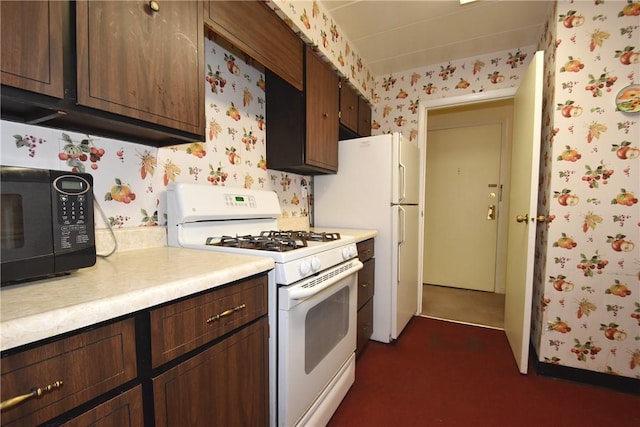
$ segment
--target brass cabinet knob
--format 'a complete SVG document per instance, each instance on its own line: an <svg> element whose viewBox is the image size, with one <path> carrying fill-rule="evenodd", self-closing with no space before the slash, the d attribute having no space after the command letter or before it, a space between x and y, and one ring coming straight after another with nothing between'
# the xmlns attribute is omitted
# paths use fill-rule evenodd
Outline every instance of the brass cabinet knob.
<svg viewBox="0 0 640 427"><path fill-rule="evenodd" d="M149 5L150 9L154 12L158 12L160 8L159 3L155 0L151 0L150 2L149 0Z"/></svg>

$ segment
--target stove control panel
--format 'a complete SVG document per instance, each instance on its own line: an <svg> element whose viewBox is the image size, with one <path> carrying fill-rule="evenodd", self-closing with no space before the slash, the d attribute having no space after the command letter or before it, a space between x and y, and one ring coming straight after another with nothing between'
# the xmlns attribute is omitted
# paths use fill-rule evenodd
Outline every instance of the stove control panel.
<svg viewBox="0 0 640 427"><path fill-rule="evenodd" d="M256 208L256 201L254 196L250 195L229 194L225 194L224 199L225 197L225 202L226 206L233 207L241 207Z"/></svg>

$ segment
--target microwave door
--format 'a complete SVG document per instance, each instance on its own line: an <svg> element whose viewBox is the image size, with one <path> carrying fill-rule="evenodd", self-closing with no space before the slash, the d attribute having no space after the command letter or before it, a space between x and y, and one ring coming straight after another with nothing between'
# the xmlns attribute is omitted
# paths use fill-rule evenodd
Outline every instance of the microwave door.
<svg viewBox="0 0 640 427"><path fill-rule="evenodd" d="M0 227L0 243L2 258L2 282L20 280L38 273L45 274L52 272L54 268L53 235L50 218L51 214L51 202L48 183L36 182L19 182L3 181L0 205L1 212Z"/></svg>

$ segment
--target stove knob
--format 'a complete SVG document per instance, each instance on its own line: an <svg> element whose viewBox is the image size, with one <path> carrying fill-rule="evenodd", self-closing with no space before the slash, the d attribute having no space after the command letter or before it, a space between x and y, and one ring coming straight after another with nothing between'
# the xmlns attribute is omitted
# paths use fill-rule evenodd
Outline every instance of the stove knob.
<svg viewBox="0 0 640 427"><path fill-rule="evenodd" d="M302 261L299 267L300 274L304 276L308 274L309 273L311 269L311 264L309 263L310 262L305 260L303 261Z"/></svg>
<svg viewBox="0 0 640 427"><path fill-rule="evenodd" d="M316 257L313 257L311 261L311 268L313 271L317 271L320 269L321 265L320 259Z"/></svg>
<svg viewBox="0 0 640 427"><path fill-rule="evenodd" d="M346 260L350 259L356 256L357 254L357 250L353 247L350 246L348 247L343 248L342 253L343 259Z"/></svg>

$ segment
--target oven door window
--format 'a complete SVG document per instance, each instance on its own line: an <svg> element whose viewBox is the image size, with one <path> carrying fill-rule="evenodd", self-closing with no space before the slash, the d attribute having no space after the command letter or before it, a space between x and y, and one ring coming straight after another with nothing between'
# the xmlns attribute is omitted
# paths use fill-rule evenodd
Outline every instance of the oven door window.
<svg viewBox="0 0 640 427"><path fill-rule="evenodd" d="M349 332L349 287L345 287L330 297L320 302L309 310L306 316L305 323L305 371L308 375L325 358Z"/></svg>

